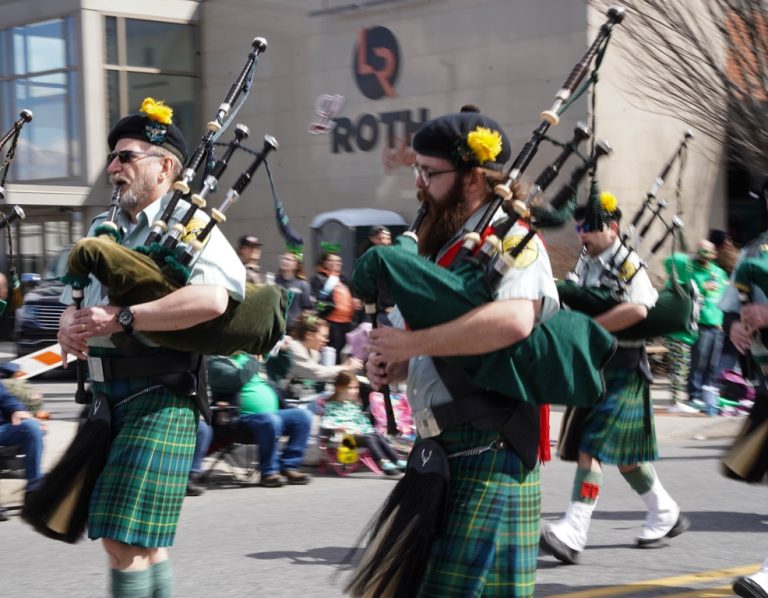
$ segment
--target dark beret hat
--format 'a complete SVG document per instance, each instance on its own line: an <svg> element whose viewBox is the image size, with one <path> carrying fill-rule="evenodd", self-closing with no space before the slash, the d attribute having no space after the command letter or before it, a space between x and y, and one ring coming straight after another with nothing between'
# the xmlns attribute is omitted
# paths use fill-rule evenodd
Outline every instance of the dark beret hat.
<svg viewBox="0 0 768 598"><path fill-rule="evenodd" d="M467 169L479 166L499 170L510 158L511 153L509 140L504 131L496 121L482 114L473 106L465 106L461 112L444 115L429 121L420 127L414 136L412 146L415 152L422 155L447 159L458 168Z"/></svg>
<svg viewBox="0 0 768 598"><path fill-rule="evenodd" d="M124 117L117 122L108 135L108 144L110 151L114 149L118 141L123 138L129 138L144 141L164 148L174 154L184 164L187 159L188 150L186 141L180 129L171 122L172 110L153 100L151 106L159 105L166 110L160 118L153 112L140 111ZM142 111L148 106L147 102L152 98L147 98L142 106Z"/></svg>
<svg viewBox="0 0 768 598"><path fill-rule="evenodd" d="M381 233L391 234L390 230L386 226L380 225L374 225L369 231L369 237L375 236Z"/></svg>

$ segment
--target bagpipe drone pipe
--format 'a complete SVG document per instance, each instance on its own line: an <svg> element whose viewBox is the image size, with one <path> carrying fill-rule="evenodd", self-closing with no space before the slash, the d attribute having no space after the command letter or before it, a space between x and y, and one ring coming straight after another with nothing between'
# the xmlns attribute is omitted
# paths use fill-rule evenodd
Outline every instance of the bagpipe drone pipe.
<svg viewBox="0 0 768 598"><path fill-rule="evenodd" d="M613 27L623 19L624 8L615 7L608 10L608 20L602 27L596 39L558 92L555 105L540 115L542 120L509 169L506 182L498 185L475 230L465 236L463 245L447 269L418 255L416 232L427 208L422 204L415 224L394 245L373 247L358 259L351 281L354 291L367 303L375 302L380 284L391 293L406 323L414 330L430 327L452 320L492 300L495 285L524 251L535 234L537 227L559 226L573 213L577 184L611 148L604 142L598 143L593 153L549 205L534 205L565 162L585 137L583 127L577 127L573 137L553 163L538 177L526 202L513 202L514 212L505 220L491 227L493 231L479 247L494 216L502 205L508 206L513 197L512 189L532 159L550 126L559 122L559 116L567 106L563 103L570 98L584 77L594 56L603 53ZM528 337L508 348L484 355L447 357L448 364L460 366L475 385L534 404L557 403L572 405L593 405L604 393L601 370L615 351L615 339L583 314L563 311L535 326ZM531 229L506 253L503 248L505 236L520 219ZM552 376L553 368L568 369L568 375Z"/></svg>
<svg viewBox="0 0 768 598"><path fill-rule="evenodd" d="M687 130L676 152L663 168L629 226L620 237L620 245L604 267L600 287L583 287L578 284L578 270L586 254L582 251L573 272L557 283L561 303L571 309L594 317L607 311L623 301L626 289L633 279L647 264L648 260L660 250L668 240L680 234L683 228L683 221L676 215L668 221L661 215L667 204L655 196L675 162L679 160L682 169L688 141L693 137ZM660 291L656 304L648 312L647 318L633 326L615 333L619 339L646 339L678 332L691 332L697 330L697 290L691 281L680 282L674 271L668 285ZM664 232L644 257L640 257L637 250L646 238L652 226L658 222L663 225ZM648 211L652 214L643 224L643 219ZM635 265L633 258L639 259L639 265Z"/></svg>
<svg viewBox="0 0 768 598"><path fill-rule="evenodd" d="M226 213L238 199L270 152L278 148L277 141L269 135L265 136L262 149L256 152L244 147L241 142L249 135L246 127L239 124L223 155L204 179L201 191L190 196L188 202L180 203L189 192L189 185L215 143L215 134L224 130L226 123L222 123L232 104L249 82L256 58L266 47L266 41L256 37L246 65L221 105L214 121L208 124L208 131L193 155L160 219L155 222L145 244L133 250L119 244L120 236L114 221L117 209L114 199L107 220L96 229L95 236L77 242L70 253L64 282L81 289L87 286L92 274L107 289L110 303L119 306L128 306L161 298L186 284L195 261L204 249L209 236L215 226L226 220ZM262 354L270 350L284 333L288 297L286 291L274 285L247 283L244 301L237 301L230 297L225 313L214 319L183 330L143 332L149 339L166 348L208 354L230 354L240 350L255 354ZM215 189L232 155L238 148L255 155L253 161L229 189L220 207L212 209L206 223L196 235L190 235L187 228L196 213L204 213L207 195ZM282 232L286 226L284 212L278 212ZM114 192L119 195L119 186ZM164 241L162 234L167 231Z"/></svg>

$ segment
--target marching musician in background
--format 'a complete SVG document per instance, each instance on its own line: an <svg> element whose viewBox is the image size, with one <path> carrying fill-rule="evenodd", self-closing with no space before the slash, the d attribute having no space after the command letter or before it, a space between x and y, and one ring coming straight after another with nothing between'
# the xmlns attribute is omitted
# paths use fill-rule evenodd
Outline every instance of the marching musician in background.
<svg viewBox="0 0 768 598"><path fill-rule="evenodd" d="M564 426L560 443L560 456L578 463L570 502L564 517L542 530L541 548L561 561L573 564L586 546L588 530L602 482L602 467L604 463L616 464L621 474L646 505L647 515L637 542L639 547L657 547L663 540L683 533L690 525L677 504L663 487L651 463L658 455L649 385L652 378L645 350L645 341L623 341L605 371L606 398L591 408L576 408L572 412L575 425ZM586 209L577 215L577 227L584 253L573 274L581 287L610 287L620 302L609 310L595 317L595 321L611 333L631 327L645 319L659 296L635 253L629 255L620 238L619 224L621 213L615 197L607 193L599 194L594 185Z"/></svg>
<svg viewBox="0 0 768 598"><path fill-rule="evenodd" d="M734 270L730 285L722 296L719 306L724 313L723 328L737 350L744 356L744 378L756 378L756 398L748 418L729 453L724 461L730 477L753 483L764 482L768 469L768 460L765 445L765 436L760 437L768 419L768 387L766 383L766 364L768 360L768 350L766 344L768 325L768 289L753 283L748 292L737 288L735 275L740 265L748 258L755 259L764 256L768 246L768 233L763 233L744 247ZM751 575L737 578L733 583L733 590L736 595L748 598L768 598L768 557L766 557L759 571ZM735 452L742 441L745 447L742 451L744 457L738 468Z"/></svg>
<svg viewBox="0 0 768 598"><path fill-rule="evenodd" d="M433 544L423 577L411 595L428 596L475 596L491 588L494 595L532 596L535 586L540 500L539 466L535 457L538 446L538 407L510 399L504 403L514 412L480 421L476 414L458 418L438 433L419 428L419 437L439 441L448 457L449 475L446 522ZM442 325L416 331L388 328L372 329L369 338L368 376L376 387L408 379L408 398L415 413L458 400L469 385L479 398L488 391L474 387L453 367L453 375L447 375L437 356L485 354L509 346L527 337L535 325L558 310L558 301L547 253L539 237L533 238L495 290L494 300ZM442 264L458 251L465 233L474 229L503 176L501 170L510 157L510 142L498 123L467 106L461 113L445 115L424 124L414 137L416 187L429 208L419 235L419 253ZM524 447L532 459L524 460L500 429L507 419L513 436L526 436L511 430L516 426L536 431ZM527 230L516 224L504 239L505 250L522 238ZM431 529L413 531L430 539ZM431 509L427 504L414 518ZM396 308L390 318L397 324ZM426 494L439 493L434 486Z"/></svg>
<svg viewBox="0 0 768 598"><path fill-rule="evenodd" d="M172 545L194 450L198 413L208 413L201 355L167 350L152 345L140 332L184 329L217 317L225 311L229 297L242 301L245 290L245 270L233 249L218 229L214 229L203 253L191 269L190 284L158 300L120 308L107 303L104 290L96 279L87 287L82 309L67 308L61 318L58 336L65 364L67 353L88 361L94 392L106 395L112 410L113 438L107 463L98 480L90 503L88 533L91 539L101 538L111 569L112 596L171 597L172 574L166 548ZM179 128L172 121L172 109L147 97L140 111L122 118L109 133L108 175L113 184L121 187L120 206L115 223L122 231L126 247L143 245L153 221L162 213L187 158L187 144ZM88 236L105 220L106 212L93 219ZM173 217L176 222L189 206L181 201ZM63 303L73 303L68 290L61 298ZM186 233L201 225L193 219Z"/></svg>

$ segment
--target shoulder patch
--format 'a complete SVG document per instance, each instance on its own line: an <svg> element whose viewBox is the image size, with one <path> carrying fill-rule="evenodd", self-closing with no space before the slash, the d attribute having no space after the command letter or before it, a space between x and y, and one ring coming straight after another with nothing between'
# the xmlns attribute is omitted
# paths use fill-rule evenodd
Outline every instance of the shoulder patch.
<svg viewBox="0 0 768 598"><path fill-rule="evenodd" d="M539 248L535 239L531 239L520 253L515 259L512 266L517 269L523 269L528 267L537 260L539 252ZM503 242L503 251L506 253L516 246L524 239L524 235L511 235L506 237Z"/></svg>
<svg viewBox="0 0 768 598"><path fill-rule="evenodd" d="M624 281L628 280L634 275L638 268L633 264L631 260L627 259L622 266L619 273L619 278Z"/></svg>

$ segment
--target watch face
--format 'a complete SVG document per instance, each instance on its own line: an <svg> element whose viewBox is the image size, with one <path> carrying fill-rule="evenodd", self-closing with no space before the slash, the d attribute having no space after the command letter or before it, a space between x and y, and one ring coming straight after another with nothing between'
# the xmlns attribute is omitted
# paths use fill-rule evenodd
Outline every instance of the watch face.
<svg viewBox="0 0 768 598"><path fill-rule="evenodd" d="M133 323L134 318L132 312L128 308L124 308L118 313L117 320L119 324L125 328L131 327Z"/></svg>

